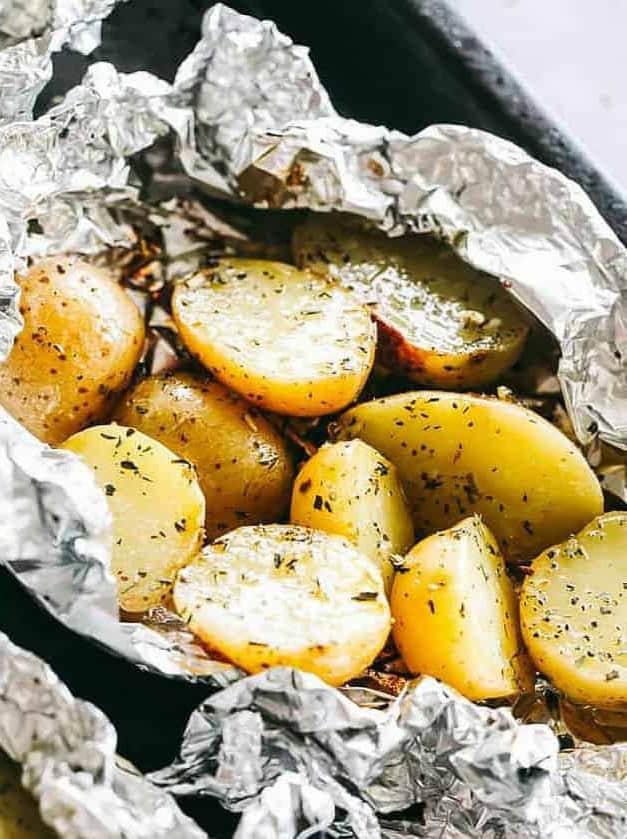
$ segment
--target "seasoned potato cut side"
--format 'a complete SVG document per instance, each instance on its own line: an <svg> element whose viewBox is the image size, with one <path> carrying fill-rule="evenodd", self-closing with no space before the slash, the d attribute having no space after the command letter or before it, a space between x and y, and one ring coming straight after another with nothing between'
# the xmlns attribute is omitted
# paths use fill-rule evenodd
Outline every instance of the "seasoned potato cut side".
<svg viewBox="0 0 627 839"><path fill-rule="evenodd" d="M286 443L269 422L246 402L219 383L188 373L177 373L173 375L146 378L129 392L114 415L121 424L137 428L165 445L179 456L191 462L196 468L200 485L206 500L206 535L212 539L245 523L253 524L281 519L288 508L293 474L293 462Z"/></svg>
<svg viewBox="0 0 627 839"><path fill-rule="evenodd" d="M340 537L290 525L261 525L236 529L205 549L199 558L179 573L174 589L174 605L194 633L212 648L251 674L273 666L290 666L314 673L332 685L338 685L357 675L372 662L385 643L390 627L390 614L381 575L373 562L348 541Z"/></svg>
<svg viewBox="0 0 627 839"><path fill-rule="evenodd" d="M144 339L143 320L134 302L106 272L77 259L62 257L39 262L18 280L21 294L20 308L24 321L24 328L5 362L0 364L0 403L31 432L45 443L57 444L90 423L106 418L112 406L111 397L126 386L143 349Z"/></svg>
<svg viewBox="0 0 627 839"><path fill-rule="evenodd" d="M496 541L477 515L464 520L451 529L437 533L418 543L407 556L403 572L396 575L393 586L391 604L394 622L393 635L397 648L411 672L434 676L454 687L468 698L475 701L514 695L531 685L531 668L522 648L518 621L516 597Z"/></svg>
<svg viewBox="0 0 627 839"><path fill-rule="evenodd" d="M390 587L394 571L391 557L396 554L404 554L413 543L414 531L410 512L395 467L372 447L358 440L324 445L303 467L294 485L291 508L291 521L297 524L344 536L357 545L360 551L376 560L380 567L387 591Z"/></svg>
<svg viewBox="0 0 627 839"><path fill-rule="evenodd" d="M4 753L0 751L0 839L53 839L57 835L42 822L37 802L21 784L21 769L8 758Z"/></svg>
<svg viewBox="0 0 627 839"><path fill-rule="evenodd" d="M555 685L574 701L602 707L627 707L627 512L612 512L601 516L568 540L545 551L532 562L532 575L525 579L521 595L521 618L524 641L538 669L551 679Z"/></svg>
<svg viewBox="0 0 627 839"><path fill-rule="evenodd" d="M547 421L516 404L487 397L432 391L419 391L363 403L343 414L337 427L338 439L363 439L391 460L397 467L411 506L417 535L426 535L451 526L462 516L479 513L496 537L507 559L513 561L530 560L546 547L578 530L603 510L603 497L598 481L576 446Z"/></svg>
<svg viewBox="0 0 627 839"><path fill-rule="evenodd" d="M322 275L331 275L365 301L372 304L379 324L379 353L382 363L392 370L404 373L421 384L452 389L478 387L496 379L516 361L522 351L528 332L527 319L498 281L464 263L449 246L427 235L390 238L381 232L364 230L344 217L311 215L294 233L293 247L297 263Z"/></svg>
<svg viewBox="0 0 627 839"><path fill-rule="evenodd" d="M77 453L92 469L97 482L107 497L113 520L112 572L116 578L120 607L128 612L141 612L164 601L170 594L174 578L178 570L193 558L200 548L205 511L205 503L192 466L158 442L134 429L113 424L89 428L71 437L62 447Z"/></svg>
<svg viewBox="0 0 627 839"><path fill-rule="evenodd" d="M191 352L224 383L253 403L276 412L296 416L313 416L331 413L348 405L361 391L373 363L376 329L367 308L340 286L285 264L248 259L231 259L195 275L176 287L172 303L173 313L182 338Z"/></svg>

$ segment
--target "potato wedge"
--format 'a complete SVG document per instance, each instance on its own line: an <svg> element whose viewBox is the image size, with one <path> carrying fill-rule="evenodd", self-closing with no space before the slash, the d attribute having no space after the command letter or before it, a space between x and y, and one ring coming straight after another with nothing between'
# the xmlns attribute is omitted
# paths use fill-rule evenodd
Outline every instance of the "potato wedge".
<svg viewBox="0 0 627 839"><path fill-rule="evenodd" d="M372 447L358 440L325 445L305 463L294 484L291 507L291 521L296 524L343 536L355 544L362 553L375 559L383 575L386 591L389 592L394 572L390 556L404 553L413 545L414 533L410 511L395 467Z"/></svg>
<svg viewBox="0 0 627 839"><path fill-rule="evenodd" d="M473 701L513 696L532 686L531 667L522 647L515 594L496 540L478 516L471 516L450 529L435 534L418 543L407 555L405 567L396 575L392 589L391 606L394 621L393 636L397 648L411 673L436 676Z"/></svg>
<svg viewBox="0 0 627 839"><path fill-rule="evenodd" d="M24 319L24 327L6 361L0 364L0 403L31 432L45 443L57 444L87 425L107 417L112 407L112 397L126 386L143 349L144 324L137 306L121 287L104 271L75 258L61 257L37 262L24 277L18 278L21 292L20 310Z"/></svg>
<svg viewBox="0 0 627 839"><path fill-rule="evenodd" d="M332 685L338 685L357 675L373 661L385 643L390 629L390 614L381 575L373 562L348 541L340 537L290 525L258 525L233 531L206 548L197 560L180 571L174 589L174 606L194 633L213 649L248 672L254 673L273 666L290 666L314 673Z"/></svg>
<svg viewBox="0 0 627 839"><path fill-rule="evenodd" d="M44 824L41 818L37 802L22 785L20 780L21 772L20 768L8 758L4 752L0 752L0 839L52 839L56 834Z"/></svg>
<svg viewBox="0 0 627 839"><path fill-rule="evenodd" d="M193 467L160 443L132 428L112 424L89 428L70 437L62 447L79 455L93 470L97 482L106 495L113 518L112 571L117 583L119 604L126 612L142 612L168 599L176 572L195 556L202 544L205 502Z"/></svg>
<svg viewBox="0 0 627 839"><path fill-rule="evenodd" d="M497 280L465 264L449 246L427 235L390 238L381 232L365 230L343 216L313 215L294 232L293 249L297 264L324 276L330 274L366 302L373 304L379 327L379 360L391 370L405 374L420 384L450 389L476 388L495 380L515 362L521 353L529 330L526 317Z"/></svg>
<svg viewBox="0 0 627 839"><path fill-rule="evenodd" d="M396 464L410 503L417 535L426 535L451 526L463 516L478 512L496 537L507 560L528 561L545 548L579 529L603 510L603 497L598 481L577 447L546 420L516 404L488 397L432 391L401 394L361 404L342 415L335 431L338 439L361 438Z"/></svg>
<svg viewBox="0 0 627 839"><path fill-rule="evenodd" d="M282 263L243 259L230 259L195 275L176 287L172 301L173 314L182 338L188 348L218 379L253 403L275 412L295 416L315 416L336 412L351 403L361 390L373 364L376 330L368 309L342 287Z"/></svg>
<svg viewBox="0 0 627 839"><path fill-rule="evenodd" d="M291 455L285 441L269 422L246 402L219 383L190 373L179 372L172 375L150 377L142 381L127 394L116 410L115 418L119 423L139 429L194 465L206 502L205 530L211 540L245 523L253 524L280 520L288 508L294 469Z"/></svg>
<svg viewBox="0 0 627 839"><path fill-rule="evenodd" d="M530 654L539 670L573 701L603 707L627 707L627 512L611 512L597 518L575 536L545 551L532 562L532 574L525 579L520 602L523 637Z"/></svg>

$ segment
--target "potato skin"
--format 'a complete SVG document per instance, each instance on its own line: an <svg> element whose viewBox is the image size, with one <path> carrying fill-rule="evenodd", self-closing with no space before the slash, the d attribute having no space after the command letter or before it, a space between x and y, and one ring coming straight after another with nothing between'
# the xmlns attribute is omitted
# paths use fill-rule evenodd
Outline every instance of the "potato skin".
<svg viewBox="0 0 627 839"><path fill-rule="evenodd" d="M21 769L8 758L4 752L0 752L0 839L54 839L58 835L45 825L42 820L37 802L22 785L20 779Z"/></svg>
<svg viewBox="0 0 627 839"><path fill-rule="evenodd" d="M137 306L124 290L103 270L71 257L61 257L37 262L24 277L18 277L21 293L20 310L24 319L24 327L5 362L0 365L0 403L31 432L44 442L55 445L82 428L107 417L112 407L112 397L126 386L143 350L144 324Z"/></svg>
<svg viewBox="0 0 627 839"><path fill-rule="evenodd" d="M336 439L361 439L373 446L397 466L411 507L417 534L425 536L453 525L462 516L479 513L496 538L507 560L517 562L530 560L543 549L579 529L603 510L603 496L598 481L579 450L556 428L541 417L515 404L493 398L439 391L419 391L401 394L361 404L343 414L336 426Z"/></svg>
<svg viewBox="0 0 627 839"><path fill-rule="evenodd" d="M114 414L119 423L139 429L193 464L196 468L200 485L206 500L206 533L210 540L245 523L252 524L281 520L288 506L294 469L291 454L285 441L268 421L242 399L218 382L190 373L180 372L171 375L150 377L143 380L127 393Z"/></svg>
<svg viewBox="0 0 627 839"><path fill-rule="evenodd" d="M290 518L293 523L342 536L350 540L365 554L375 559L383 575L386 591L390 589L394 572L391 556L404 554L414 542L414 531L410 511L395 467L375 449L359 440L324 445L304 464L294 484Z"/></svg>

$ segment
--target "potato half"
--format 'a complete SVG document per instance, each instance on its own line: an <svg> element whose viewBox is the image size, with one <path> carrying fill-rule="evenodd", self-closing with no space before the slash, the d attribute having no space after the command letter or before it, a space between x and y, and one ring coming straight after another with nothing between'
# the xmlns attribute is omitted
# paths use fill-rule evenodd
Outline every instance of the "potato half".
<svg viewBox="0 0 627 839"><path fill-rule="evenodd" d="M111 397L126 386L143 349L144 325L138 308L125 291L104 271L75 258L61 257L38 262L24 277L18 277L21 295L20 309L24 320L24 327L6 361L0 365L0 403L31 432L45 442L56 445L85 426L106 417L111 407Z"/></svg>
<svg viewBox="0 0 627 839"><path fill-rule="evenodd" d="M390 614L381 575L373 562L348 541L340 537L290 525L260 525L235 530L204 550L201 557L179 573L174 589L174 605L194 633L212 648L246 671L254 673L273 666L290 666L314 673L332 685L338 685L357 675L373 661L385 643L390 629Z"/></svg>
<svg viewBox="0 0 627 839"><path fill-rule="evenodd" d="M597 518L575 536L543 552L532 564L532 574L525 580L521 595L521 618L524 641L538 669L550 678L556 686L574 701L604 707L627 707L627 512L611 512Z"/></svg>
<svg viewBox="0 0 627 839"><path fill-rule="evenodd" d="M449 246L428 235L391 238L380 232L365 230L339 216L313 215L294 233L293 248L297 264L323 275L330 274L366 302L373 304L379 327L379 356L382 364L394 371L404 373L420 384L451 389L479 387L496 379L516 361L522 351L529 330L526 318L498 281L464 263Z"/></svg>
<svg viewBox="0 0 627 839"><path fill-rule="evenodd" d="M285 264L248 259L230 259L195 275L176 287L172 302L173 313L182 338L188 348L217 378L255 404L275 412L296 416L312 416L328 414L347 406L361 390L373 364L376 328L366 307L340 286Z"/></svg>
<svg viewBox="0 0 627 839"><path fill-rule="evenodd" d="M268 421L246 402L219 383L190 373L177 373L172 375L150 377L142 381L128 393L118 407L114 418L121 424L137 428L165 445L179 456L191 462L196 468L200 485L206 500L206 535L212 539L245 523L252 524L281 520L288 507L294 468L286 442Z"/></svg>
<svg viewBox="0 0 627 839"><path fill-rule="evenodd" d="M21 772L19 767L8 758L5 753L0 752L0 839L52 839L56 834L43 823L37 802L21 784L20 776Z"/></svg>
<svg viewBox="0 0 627 839"><path fill-rule="evenodd" d="M383 575L387 592L390 587L395 569L390 558L396 554L404 554L414 542L414 531L410 511L395 467L372 447L359 440L325 445L305 463L294 484L291 507L291 521L296 524L343 536L356 544L360 551L376 560Z"/></svg>
<svg viewBox="0 0 627 839"><path fill-rule="evenodd" d="M478 512L496 537L507 559L513 561L530 560L546 547L578 530L603 510L603 496L598 481L577 447L550 423L518 405L493 398L434 391L422 391L402 394L361 404L342 415L335 431L339 439L363 439L391 460L397 467L411 506L417 535L427 535L453 525L463 516Z"/></svg>
<svg viewBox="0 0 627 839"><path fill-rule="evenodd" d="M113 518L112 572L116 578L120 607L128 612L141 612L167 600L177 571L194 557L202 543L205 501L192 466L160 443L132 428L112 424L89 428L71 437L62 447L77 454L92 468L97 482L106 495Z"/></svg>
<svg viewBox="0 0 627 839"><path fill-rule="evenodd" d="M462 521L451 529L437 533L418 543L407 556L405 566L395 577L392 592L393 637L399 653L412 673L431 675L449 684L473 701L512 696L532 686L531 669L523 650L519 627L516 597L496 540L477 515Z"/></svg>

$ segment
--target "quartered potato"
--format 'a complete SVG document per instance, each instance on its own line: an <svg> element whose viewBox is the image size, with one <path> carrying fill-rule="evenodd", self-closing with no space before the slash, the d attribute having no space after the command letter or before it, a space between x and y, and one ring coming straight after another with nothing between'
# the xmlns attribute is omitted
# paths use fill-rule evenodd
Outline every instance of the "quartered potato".
<svg viewBox="0 0 627 839"><path fill-rule="evenodd" d="M113 518L112 571L116 579L120 606L126 612L142 612L168 599L176 572L196 555L202 541L205 504L193 467L159 442L132 428L112 424L89 428L71 437L63 446L81 457L93 470L97 482L106 495Z"/></svg>
<svg viewBox="0 0 627 839"><path fill-rule="evenodd" d="M20 776L21 772L19 767L10 760L4 753L0 751L0 839L52 839L56 834L49 828L42 821L36 801L21 784Z"/></svg>
<svg viewBox="0 0 627 839"><path fill-rule="evenodd" d="M210 540L245 523L253 524L281 519L289 504L294 465L286 443L270 423L243 400L219 383L188 373L177 373L169 376L153 376L142 381L127 394L117 410L115 417L121 424L137 428L165 445L179 456L191 462L196 468L200 485L206 500L206 531Z"/></svg>
<svg viewBox="0 0 627 839"><path fill-rule="evenodd" d="M376 334L368 309L346 290L326 280L281 263L247 259L230 259L194 275L176 287L172 301L172 310L181 336L187 347L217 378L255 404L273 411L294 416L314 416L328 414L347 406L361 391L373 363Z"/></svg>
<svg viewBox="0 0 627 839"><path fill-rule="evenodd" d="M290 666L314 673L332 685L338 685L357 675L372 662L385 643L390 629L390 614L381 575L373 562L348 541L340 537L290 525L260 525L236 529L205 549L199 558L179 573L174 589L174 607L196 635L210 647L246 671L254 673L273 666Z"/></svg>
<svg viewBox="0 0 627 839"><path fill-rule="evenodd" d="M479 513L496 537L507 560L528 561L549 545L566 538L603 511L603 498L599 483L579 450L549 422L516 404L487 397L432 391L421 391L393 396L361 404L343 414L337 426L338 439L361 438L396 464L410 503L417 535L426 535L451 526L463 516Z"/></svg>
<svg viewBox="0 0 627 839"><path fill-rule="evenodd" d="M393 555L404 554L414 542L414 532L410 511L395 467L372 447L358 440L325 445L305 463L294 485L291 507L291 521L297 524L344 536L357 545L360 551L376 560L380 567L388 592L391 585L394 569L391 559Z"/></svg>
<svg viewBox="0 0 627 839"><path fill-rule="evenodd" d="M519 628L516 597L496 540L477 515L462 521L451 529L437 533L418 543L407 556L405 565L395 578L392 591L391 606L394 620L393 635L398 651L412 673L435 676L475 701L516 695L532 684L530 665L523 651Z"/></svg>
<svg viewBox="0 0 627 839"><path fill-rule="evenodd" d="M597 518L575 536L543 552L532 564L532 573L524 582L520 602L523 637L537 668L573 701L603 707L621 707L627 711L627 512L611 512Z"/></svg>
<svg viewBox="0 0 627 839"><path fill-rule="evenodd" d="M529 330L525 317L498 281L464 263L449 246L427 235L390 238L381 232L365 230L339 216L313 215L294 233L293 248L297 264L323 275L329 274L373 306L379 327L379 355L382 363L391 370L403 373L420 384L451 389L479 387L496 379L516 361L522 350Z"/></svg>
<svg viewBox="0 0 627 839"><path fill-rule="evenodd" d="M45 442L57 444L87 425L105 418L111 409L111 397L126 386L143 349L144 337L143 321L137 306L121 287L104 271L75 258L61 257L38 262L24 277L18 277L21 295L20 308L24 321L24 327L6 361L0 364L0 403L31 432Z"/></svg>

